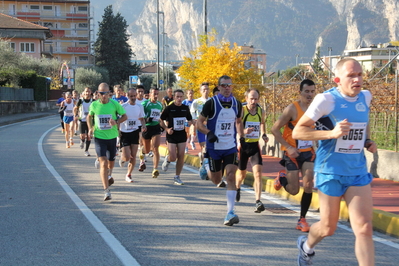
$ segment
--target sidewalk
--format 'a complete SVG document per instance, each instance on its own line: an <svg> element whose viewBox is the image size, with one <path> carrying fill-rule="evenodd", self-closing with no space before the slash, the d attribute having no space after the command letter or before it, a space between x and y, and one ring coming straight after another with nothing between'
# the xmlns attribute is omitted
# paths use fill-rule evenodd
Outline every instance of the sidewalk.
<svg viewBox="0 0 399 266"><path fill-rule="evenodd" d="M374 178L373 182L371 183L374 206L373 217L373 225L375 230L391 235L399 237L399 182L391 181L378 178ZM280 196L281 197L300 204L303 189L295 196L290 195L283 189L276 191L273 187L274 179L283 167L279 164L280 158L273 157L266 155L262 155L263 159L263 190L267 193ZM195 151L190 148L188 153L185 157L185 163L199 168L199 161L198 154L200 150L197 142ZM345 220L349 220L348 210L345 202L341 201L341 208L340 219ZM248 173L244 183L247 185L252 186L253 182L253 176L251 172L250 164L248 164ZM311 208L315 209L319 209L317 190L315 188L312 200ZM166 151L165 136L162 134L161 141L161 155L164 155Z"/></svg>
<svg viewBox="0 0 399 266"><path fill-rule="evenodd" d="M399 237L399 182L395 182L378 178L374 178L372 185L372 194L374 203L373 224L375 230ZM274 190L273 185L274 178L283 167L279 163L279 158L263 155L263 174L264 192L280 196L283 198L299 203L302 193L302 191L295 196L289 195L283 188L279 191ZM58 116L57 110L50 110L42 112L16 114L5 116L0 116L0 126L11 124L27 120L54 115ZM200 144L196 143L196 150L189 149L189 153L185 157L185 163L199 168L199 161L198 156ZM349 220L346 204L342 201L341 208L341 212L340 219ZM318 196L316 191L314 194L311 207L314 209L319 209ZM248 173L244 183L252 187L253 177L248 166ZM161 139L161 155L164 155L166 151L165 140L165 134Z"/></svg>

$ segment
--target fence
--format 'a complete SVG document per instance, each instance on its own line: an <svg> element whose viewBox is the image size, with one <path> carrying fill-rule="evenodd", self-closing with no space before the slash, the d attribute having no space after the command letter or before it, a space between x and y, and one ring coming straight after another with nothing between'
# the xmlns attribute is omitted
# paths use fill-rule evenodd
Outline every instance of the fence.
<svg viewBox="0 0 399 266"><path fill-rule="evenodd" d="M0 101L34 101L34 89L26 88L18 88L0 87Z"/></svg>

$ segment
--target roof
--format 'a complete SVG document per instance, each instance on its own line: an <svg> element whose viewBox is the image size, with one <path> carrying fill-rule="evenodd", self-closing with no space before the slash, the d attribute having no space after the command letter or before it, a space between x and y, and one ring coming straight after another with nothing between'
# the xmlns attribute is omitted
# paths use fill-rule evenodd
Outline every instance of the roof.
<svg viewBox="0 0 399 266"><path fill-rule="evenodd" d="M0 28L5 29L20 29L39 30L49 30L49 28L45 27L26 21L17 18L1 13L0 14Z"/></svg>
<svg viewBox="0 0 399 266"><path fill-rule="evenodd" d="M151 63L153 64L150 64L141 68L140 72L144 74L153 73L157 73L157 64L155 63Z"/></svg>

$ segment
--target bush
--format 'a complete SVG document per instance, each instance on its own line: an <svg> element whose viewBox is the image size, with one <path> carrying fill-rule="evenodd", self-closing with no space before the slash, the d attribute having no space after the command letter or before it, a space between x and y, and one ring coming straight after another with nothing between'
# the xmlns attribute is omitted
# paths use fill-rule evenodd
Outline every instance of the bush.
<svg viewBox="0 0 399 266"><path fill-rule="evenodd" d="M46 95L48 98L49 92L50 84L47 84L47 80L45 76L37 76L35 77L34 90L34 100L37 101L46 101ZM47 90L47 94L46 92Z"/></svg>

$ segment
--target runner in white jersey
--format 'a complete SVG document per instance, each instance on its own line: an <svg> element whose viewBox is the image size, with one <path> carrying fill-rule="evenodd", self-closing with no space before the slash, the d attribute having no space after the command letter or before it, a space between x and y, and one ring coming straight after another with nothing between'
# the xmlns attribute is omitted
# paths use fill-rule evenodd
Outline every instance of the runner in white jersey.
<svg viewBox="0 0 399 266"><path fill-rule="evenodd" d="M208 82L204 82L200 85L200 89L201 97L197 99L195 99L191 105L190 109L191 115L193 119L193 124L196 125L196 122L201 113L203 109L204 104L210 99L209 96L209 84ZM201 148L201 152L198 155L200 160L201 166L199 173L201 179L208 179L207 175L207 171L205 167L206 163L207 165L207 161L206 159L204 163L204 158L206 142L206 135L201 132L197 129L197 137Z"/></svg>
<svg viewBox="0 0 399 266"><path fill-rule="evenodd" d="M70 148L70 146L74 144L72 136L73 136L71 123L72 123L74 117L73 116L74 103L72 99L72 95L70 92L66 92L65 96L65 100L61 103L61 107L65 107L64 112L63 123L64 121L65 132L66 148Z"/></svg>
<svg viewBox="0 0 399 266"><path fill-rule="evenodd" d="M79 121L80 142L80 147L81 149L85 148L85 152L84 152L86 156L90 156L90 154L88 150L90 146L91 142L91 136L89 136L88 132L88 128L86 119L89 112L89 108L93 100L92 99L91 95L92 93L90 88L86 87L82 93L83 97L83 98L79 99L74 109L74 120Z"/></svg>
<svg viewBox="0 0 399 266"><path fill-rule="evenodd" d="M128 92L128 102L122 104L122 107L126 110L127 120L120 124L120 133L121 131L120 143L122 147L122 155L120 159L119 164L122 168L124 166L125 162L129 162L128 167L127 173L125 179L128 182L133 182L131 174L134 169L136 162L136 156L138 148L139 142L139 137L140 129L146 132L146 127L144 117L144 109L141 104L137 104L136 99L137 94L136 89L130 89Z"/></svg>
<svg viewBox="0 0 399 266"><path fill-rule="evenodd" d="M370 184L373 178L368 171L366 159L364 153L364 148L373 153L377 152L377 145L370 139L369 115L371 96L369 91L362 90L363 78L363 71L359 62L352 58L344 58L336 64L334 81L338 86L316 96L314 100L294 128L292 135L294 139L305 140L319 140L319 145L316 152L315 169L315 182L318 189L320 208L320 221L311 226L308 235L298 237L297 246L299 250L298 259L298 265L312 265L312 260L315 254L315 246L327 236L332 236L336 230L339 217L341 202L343 198L348 206L351 226L356 238L355 243L355 252L358 264L364 266L375 265L375 253L373 239L373 229L372 224L373 212L372 193ZM334 264L332 255L325 264L330 265ZM352 252L349 252L340 256L347 256Z"/></svg>

